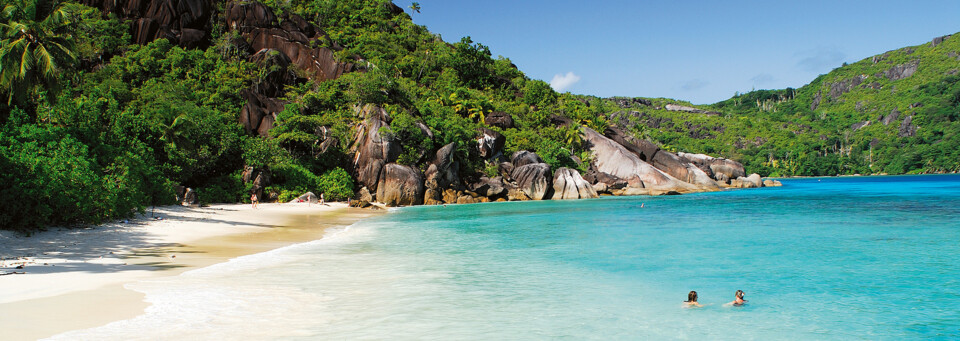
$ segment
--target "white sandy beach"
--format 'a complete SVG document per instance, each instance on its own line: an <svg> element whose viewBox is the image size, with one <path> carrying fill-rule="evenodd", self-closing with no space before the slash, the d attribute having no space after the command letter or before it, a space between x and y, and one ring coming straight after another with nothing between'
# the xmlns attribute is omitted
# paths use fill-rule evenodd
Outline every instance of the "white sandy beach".
<svg viewBox="0 0 960 341"><path fill-rule="evenodd" d="M187 270L223 262L235 257L266 251L295 243L322 238L325 228L348 225L376 213L370 210L353 209L340 202L321 205L289 204L263 204L255 210L248 205L218 205L200 208L173 206L157 208L136 219L77 229L53 229L27 237L8 231L0 231L0 340L29 340L47 337L66 331L94 327L113 321L138 316L147 306L141 294L123 288L124 284L150 278L178 275Z"/></svg>

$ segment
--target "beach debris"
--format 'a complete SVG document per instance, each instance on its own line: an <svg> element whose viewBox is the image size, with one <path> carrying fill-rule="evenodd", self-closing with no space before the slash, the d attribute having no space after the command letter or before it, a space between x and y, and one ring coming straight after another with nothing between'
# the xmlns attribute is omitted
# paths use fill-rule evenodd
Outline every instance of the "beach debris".
<svg viewBox="0 0 960 341"><path fill-rule="evenodd" d="M19 274L25 274L25 272L6 272L4 273L0 273L0 276L10 275Z"/></svg>

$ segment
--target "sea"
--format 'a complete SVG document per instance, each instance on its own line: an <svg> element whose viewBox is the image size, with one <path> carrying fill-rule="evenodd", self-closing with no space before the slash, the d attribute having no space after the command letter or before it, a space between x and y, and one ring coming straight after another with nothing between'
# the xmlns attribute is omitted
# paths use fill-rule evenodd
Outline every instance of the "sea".
<svg viewBox="0 0 960 341"><path fill-rule="evenodd" d="M172 277L127 284L128 289L144 293L151 306L141 316L92 329L69 332L52 338L70 340L684 340L847 340L960 339L960 176L954 175L782 179L783 186L670 196L604 197L590 200L513 202L399 208L348 227L329 230L322 239L242 257ZM702 308L684 308L688 292L697 291ZM728 306L736 290L745 291L745 306Z"/></svg>

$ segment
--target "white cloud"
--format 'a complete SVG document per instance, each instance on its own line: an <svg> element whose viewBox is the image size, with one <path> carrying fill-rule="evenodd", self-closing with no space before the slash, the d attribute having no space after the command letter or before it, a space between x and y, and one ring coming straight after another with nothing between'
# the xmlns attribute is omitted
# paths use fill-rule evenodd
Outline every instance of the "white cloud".
<svg viewBox="0 0 960 341"><path fill-rule="evenodd" d="M556 74L551 81L550 85L555 91L559 92L563 92L571 86L580 81L581 77L577 75L572 72L569 72L564 75Z"/></svg>

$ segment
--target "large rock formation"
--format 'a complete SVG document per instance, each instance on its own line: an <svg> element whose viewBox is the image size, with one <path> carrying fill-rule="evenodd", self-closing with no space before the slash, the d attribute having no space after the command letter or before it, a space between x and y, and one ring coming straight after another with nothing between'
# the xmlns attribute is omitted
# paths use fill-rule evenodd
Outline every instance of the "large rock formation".
<svg viewBox="0 0 960 341"><path fill-rule="evenodd" d="M504 183L503 178L499 176L491 178L483 176L477 182L470 184L470 190L479 195L492 198L499 197L506 193L507 189Z"/></svg>
<svg viewBox="0 0 960 341"><path fill-rule="evenodd" d="M393 163L385 164L384 170L377 187L377 200L389 206L419 205L423 203L424 191L424 182L423 177L419 170L413 167L401 165Z"/></svg>
<svg viewBox="0 0 960 341"><path fill-rule="evenodd" d="M284 95L284 86L287 84L292 84L297 81L297 77L293 71L289 68L291 61L287 56L279 51L272 49L261 49L249 58L257 67L262 75L254 83L253 90L258 93L270 97L279 97Z"/></svg>
<svg viewBox="0 0 960 341"><path fill-rule="evenodd" d="M425 185L428 190L434 190L431 194L436 193L438 194L447 189L459 190L462 186L461 180L458 173L459 165L455 158L455 143L450 143L439 149L436 153L435 158L426 171L426 181ZM428 197L438 198L435 194Z"/></svg>
<svg viewBox="0 0 960 341"><path fill-rule="evenodd" d="M506 140L504 136L498 132L487 128L480 128L480 134L477 140L478 148L480 156L485 159L490 159L500 155Z"/></svg>
<svg viewBox="0 0 960 341"><path fill-rule="evenodd" d="M550 166L543 161L536 153L523 150L514 153L511 157L511 161L501 163L498 168L502 178L498 177L502 182L503 186L507 193L507 197L511 200L537 200L548 199L548 193L551 189L551 183L552 177L550 171ZM495 188L500 186L492 186Z"/></svg>
<svg viewBox="0 0 960 341"><path fill-rule="evenodd" d="M594 198L598 197L597 192L593 189L592 185L582 178L580 174L575 170L563 167L555 171L553 179L553 186L554 192L552 200L565 199L577 199Z"/></svg>
<svg viewBox="0 0 960 341"><path fill-rule="evenodd" d="M634 138L625 134L615 127L611 127L605 130L605 136L620 144L625 148L638 156L644 161L679 180L696 185L704 189L713 190L719 189L719 185L712 178L712 172L707 173L685 159L667 151L662 150L652 142L645 140Z"/></svg>
<svg viewBox="0 0 960 341"><path fill-rule="evenodd" d="M691 184L679 180L657 169L641 159L638 155L628 150L623 146L587 127L583 127L582 130L586 145L595 157L594 165L597 171L608 174L627 181L629 187L646 189L652 193L675 191L682 192L691 192L698 189Z"/></svg>
<svg viewBox="0 0 960 341"><path fill-rule="evenodd" d="M552 179L549 165L545 163L529 163L514 168L511 174L512 179L514 179L519 190L532 200L541 200L547 198L547 194L550 188L550 183Z"/></svg>
<svg viewBox="0 0 960 341"><path fill-rule="evenodd" d="M708 169L714 174L714 178L718 180L722 178L729 179L736 179L746 175L743 165L738 162L732 160L721 158L716 158L703 154L696 154L679 152L678 156L682 157L702 169Z"/></svg>
<svg viewBox="0 0 960 341"><path fill-rule="evenodd" d="M284 109L284 103L282 100L267 97L256 92L251 89L243 89L241 94L247 101L242 108L240 114L240 123L249 134L256 134L265 137L269 137L269 130L272 129L276 120L276 115Z"/></svg>
<svg viewBox="0 0 960 341"><path fill-rule="evenodd" d="M80 0L83 4L101 9L104 14L113 14L120 18L130 21L131 27L131 38L134 43L145 44L161 38L165 38L176 44L189 48L208 46L210 37L209 30L212 25L208 25L213 13L214 6L211 0Z"/></svg>
<svg viewBox="0 0 960 341"><path fill-rule="evenodd" d="M253 51L259 51L263 49L273 49L285 54L294 65L310 74L312 79L320 81L334 79L352 69L353 63L339 63L334 57L334 49L326 47L311 47L310 42L319 39L326 41L335 48L337 47L322 30L310 24L302 18L294 14L289 14L279 20L271 10L259 2L253 1L235 1L228 4L224 15L228 27L232 30L240 32L249 43Z"/></svg>
<svg viewBox="0 0 960 341"><path fill-rule="evenodd" d="M373 105L367 105L357 109L360 116L365 118L363 123L358 126L356 131L352 153L354 154L353 164L357 179L360 184L367 187L370 191L379 193L377 186L381 181L381 177L384 166L395 161L399 156L401 151L400 146L397 142L380 134L381 128L389 128L390 116L384 109Z"/></svg>

